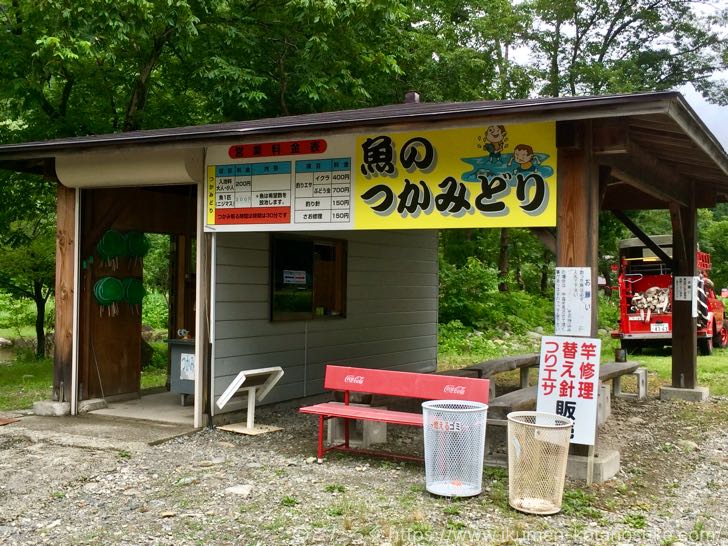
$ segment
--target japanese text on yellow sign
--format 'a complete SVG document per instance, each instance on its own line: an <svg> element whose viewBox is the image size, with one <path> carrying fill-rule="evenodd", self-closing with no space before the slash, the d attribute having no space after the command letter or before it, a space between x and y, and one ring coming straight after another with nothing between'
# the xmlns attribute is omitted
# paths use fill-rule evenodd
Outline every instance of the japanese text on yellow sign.
<svg viewBox="0 0 728 546"><path fill-rule="evenodd" d="M556 164L555 123L549 122L517 125L493 125L481 127L398 133L379 132L358 137L356 143L354 229L388 229L486 227L517 227L554 226L556 222Z"/></svg>

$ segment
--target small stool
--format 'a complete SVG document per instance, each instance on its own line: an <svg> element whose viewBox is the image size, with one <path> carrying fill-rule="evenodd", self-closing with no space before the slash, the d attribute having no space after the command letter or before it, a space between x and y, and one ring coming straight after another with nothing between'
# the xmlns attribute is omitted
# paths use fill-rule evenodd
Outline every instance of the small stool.
<svg viewBox="0 0 728 546"><path fill-rule="evenodd" d="M622 376L618 376L613 379L612 386L612 390L614 398L621 398L642 400L647 398L647 369L644 367L639 367L634 372L624 375L632 375L636 377L637 383L637 393L624 393L621 389L621 380Z"/></svg>

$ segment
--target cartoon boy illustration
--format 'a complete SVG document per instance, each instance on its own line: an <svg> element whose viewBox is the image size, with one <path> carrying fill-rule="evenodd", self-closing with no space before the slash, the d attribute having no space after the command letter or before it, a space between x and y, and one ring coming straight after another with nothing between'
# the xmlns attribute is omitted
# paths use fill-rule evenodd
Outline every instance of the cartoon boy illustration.
<svg viewBox="0 0 728 546"><path fill-rule="evenodd" d="M534 170L538 162L534 155L534 151L531 145L525 144L518 144L515 148L512 156L508 164L509 167L514 160L518 165L518 171L529 171Z"/></svg>
<svg viewBox="0 0 728 546"><path fill-rule="evenodd" d="M507 131L503 125L491 125L486 129L485 137L487 142L484 147L489 154L490 162L496 161L501 162L501 152L505 149L507 142Z"/></svg>

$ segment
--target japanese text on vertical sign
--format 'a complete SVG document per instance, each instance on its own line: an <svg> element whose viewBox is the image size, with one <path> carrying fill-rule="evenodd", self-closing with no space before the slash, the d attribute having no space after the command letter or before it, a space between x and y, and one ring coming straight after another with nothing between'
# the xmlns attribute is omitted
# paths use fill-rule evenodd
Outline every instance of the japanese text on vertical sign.
<svg viewBox="0 0 728 546"><path fill-rule="evenodd" d="M541 360L539 375L537 411L553 413L572 419L574 423L571 438L572 443L593 445L595 436L601 343L600 339L547 336L542 339Z"/></svg>

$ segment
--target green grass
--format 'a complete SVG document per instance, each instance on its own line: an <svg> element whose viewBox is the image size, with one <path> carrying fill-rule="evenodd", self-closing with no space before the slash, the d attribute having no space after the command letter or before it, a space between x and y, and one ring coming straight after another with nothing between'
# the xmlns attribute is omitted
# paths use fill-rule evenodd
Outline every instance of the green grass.
<svg viewBox="0 0 728 546"><path fill-rule="evenodd" d="M0 337L8 339L15 339L21 337L27 339L35 339L36 337L35 327L31 325L19 327L21 329L15 328L0 328Z"/></svg>
<svg viewBox="0 0 728 546"><path fill-rule="evenodd" d="M142 390L160 387L164 387L166 385L167 377L166 369L162 370L154 368L150 368L141 372L141 388Z"/></svg>
<svg viewBox="0 0 728 546"><path fill-rule="evenodd" d="M451 324L444 328L440 328L439 334L438 369L443 370L465 367L470 364L484 360L506 356L512 354L522 354L540 351L538 342L521 336L511 336L504 342L495 347L488 334L479 335L471 329L463 327L456 328ZM722 396L728 395L728 349L714 349L712 356L698 356L697 364L698 372L698 386L709 386L711 395ZM672 357L670 351L667 349L662 351L646 350L641 354L629 355L628 359L639 363L658 376L660 383L667 385L671 384ZM606 335L602 339L602 362L614 361L614 350L619 347L619 342ZM509 372L497 376L499 383L509 385L518 379L518 373Z"/></svg>
<svg viewBox="0 0 728 546"><path fill-rule="evenodd" d="M0 363L0 410L29 409L35 401L50 399L52 395L53 373L53 361L49 358L39 360L19 360L9 363Z"/></svg>
<svg viewBox="0 0 728 546"><path fill-rule="evenodd" d="M53 362L52 358L37 360L30 356L26 356L27 351L20 351L18 356L14 355L12 349L7 352L7 358L15 358L9 362L0 362L0 410L7 410L26 409L32 407L33 402L52 399L53 372ZM153 367L148 368L141 373L141 389L147 389L165 386L167 380L166 363L166 355L163 355L163 368Z"/></svg>
<svg viewBox="0 0 728 546"><path fill-rule="evenodd" d="M160 387L165 387L167 380L167 371L168 345L164 342L150 342L149 344L153 351L151 361L148 366L143 368L141 374L141 388L142 390Z"/></svg>
<svg viewBox="0 0 728 546"><path fill-rule="evenodd" d="M728 349L716 349L711 356L699 356L697 361L698 385L709 387L711 395L723 396L728 395ZM629 360L638 362L657 374L658 378L665 384L671 384L671 377L672 363L670 354L659 354L655 352L647 352L646 354L630 355Z"/></svg>

